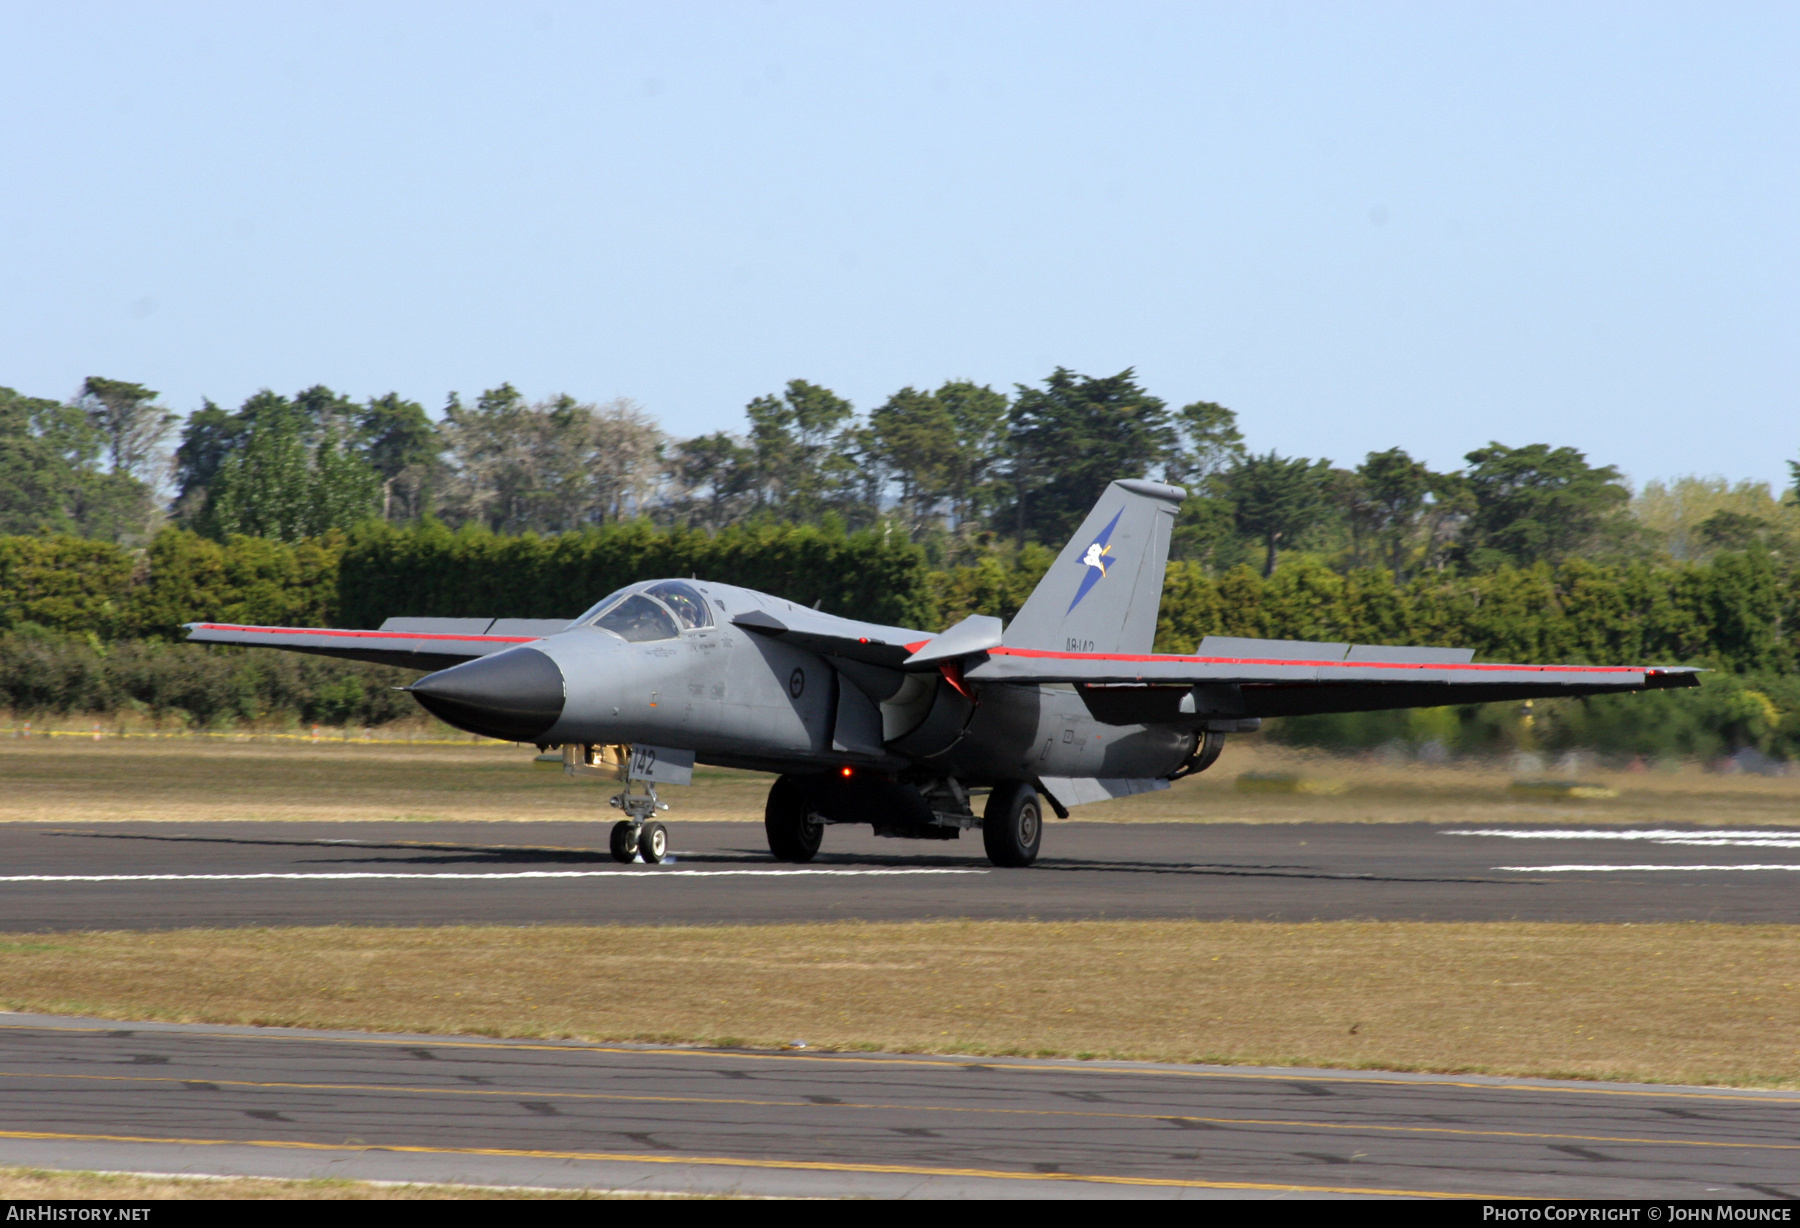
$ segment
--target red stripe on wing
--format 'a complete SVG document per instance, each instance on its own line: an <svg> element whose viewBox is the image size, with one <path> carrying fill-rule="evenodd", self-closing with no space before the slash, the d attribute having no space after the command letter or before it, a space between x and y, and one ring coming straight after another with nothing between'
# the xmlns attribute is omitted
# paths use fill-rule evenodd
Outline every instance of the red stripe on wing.
<svg viewBox="0 0 1800 1228"><path fill-rule="evenodd" d="M202 623L195 626L199 629L274 635L302 635L370 639L390 639L490 643L528 643L545 637L532 635L525 637L377 631L253 626Z"/></svg>

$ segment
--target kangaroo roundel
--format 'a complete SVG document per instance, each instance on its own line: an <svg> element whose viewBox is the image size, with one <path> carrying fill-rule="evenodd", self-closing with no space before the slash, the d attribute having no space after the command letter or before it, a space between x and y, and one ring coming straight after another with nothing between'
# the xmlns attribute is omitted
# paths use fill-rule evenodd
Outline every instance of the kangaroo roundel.
<svg viewBox="0 0 1800 1228"><path fill-rule="evenodd" d="M1104 578L1111 561L1107 556L1111 552L1110 538L1125 509L1121 508L1098 536L1088 546L1079 562L1088 570L1068 608L1071 612L1099 580Z"/></svg>

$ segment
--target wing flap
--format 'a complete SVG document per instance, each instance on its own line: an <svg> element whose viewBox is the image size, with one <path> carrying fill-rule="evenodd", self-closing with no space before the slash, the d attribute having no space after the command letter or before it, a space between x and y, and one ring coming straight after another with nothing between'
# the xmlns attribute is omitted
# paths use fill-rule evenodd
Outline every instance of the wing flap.
<svg viewBox="0 0 1800 1228"><path fill-rule="evenodd" d="M1262 639L1208 635L1202 639L1195 655L1210 658L1270 660L1342 661L1353 646L1347 643Z"/></svg>

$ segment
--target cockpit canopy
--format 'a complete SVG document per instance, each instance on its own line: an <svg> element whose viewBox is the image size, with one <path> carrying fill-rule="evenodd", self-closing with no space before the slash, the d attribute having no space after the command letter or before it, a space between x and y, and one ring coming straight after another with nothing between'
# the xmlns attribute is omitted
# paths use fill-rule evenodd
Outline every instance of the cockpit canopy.
<svg viewBox="0 0 1800 1228"><path fill-rule="evenodd" d="M689 584L679 581L663 581L646 590L647 594L661 601L675 616L685 630L709 627L714 624L707 600Z"/></svg>
<svg viewBox="0 0 1800 1228"><path fill-rule="evenodd" d="M709 606L703 595L689 583L671 580L655 583L646 587L632 586L610 594L574 621L571 626L591 626L616 634L628 642L644 642L676 638L684 631L714 626Z"/></svg>

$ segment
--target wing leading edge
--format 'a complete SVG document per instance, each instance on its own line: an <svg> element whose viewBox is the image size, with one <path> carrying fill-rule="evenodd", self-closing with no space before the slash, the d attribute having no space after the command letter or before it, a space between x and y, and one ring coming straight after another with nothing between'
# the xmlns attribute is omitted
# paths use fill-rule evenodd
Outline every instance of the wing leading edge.
<svg viewBox="0 0 1800 1228"><path fill-rule="evenodd" d="M270 648L435 671L551 635L567 626L566 620L446 619L390 619L378 630L276 627L212 623L187 623L188 642Z"/></svg>
<svg viewBox="0 0 1800 1228"><path fill-rule="evenodd" d="M1698 686L1700 670L1688 667L1481 664L1445 658L1468 650L1383 648L1343 644L1310 646L1327 651L1307 658L1295 642L1265 641L1275 652L1260 655L1072 654L997 647L964 666L963 677L971 683L1073 684L1096 719L1109 724L1191 723L1211 718L1244 718L1439 706ZM1231 646L1254 651L1255 641L1237 640Z"/></svg>

